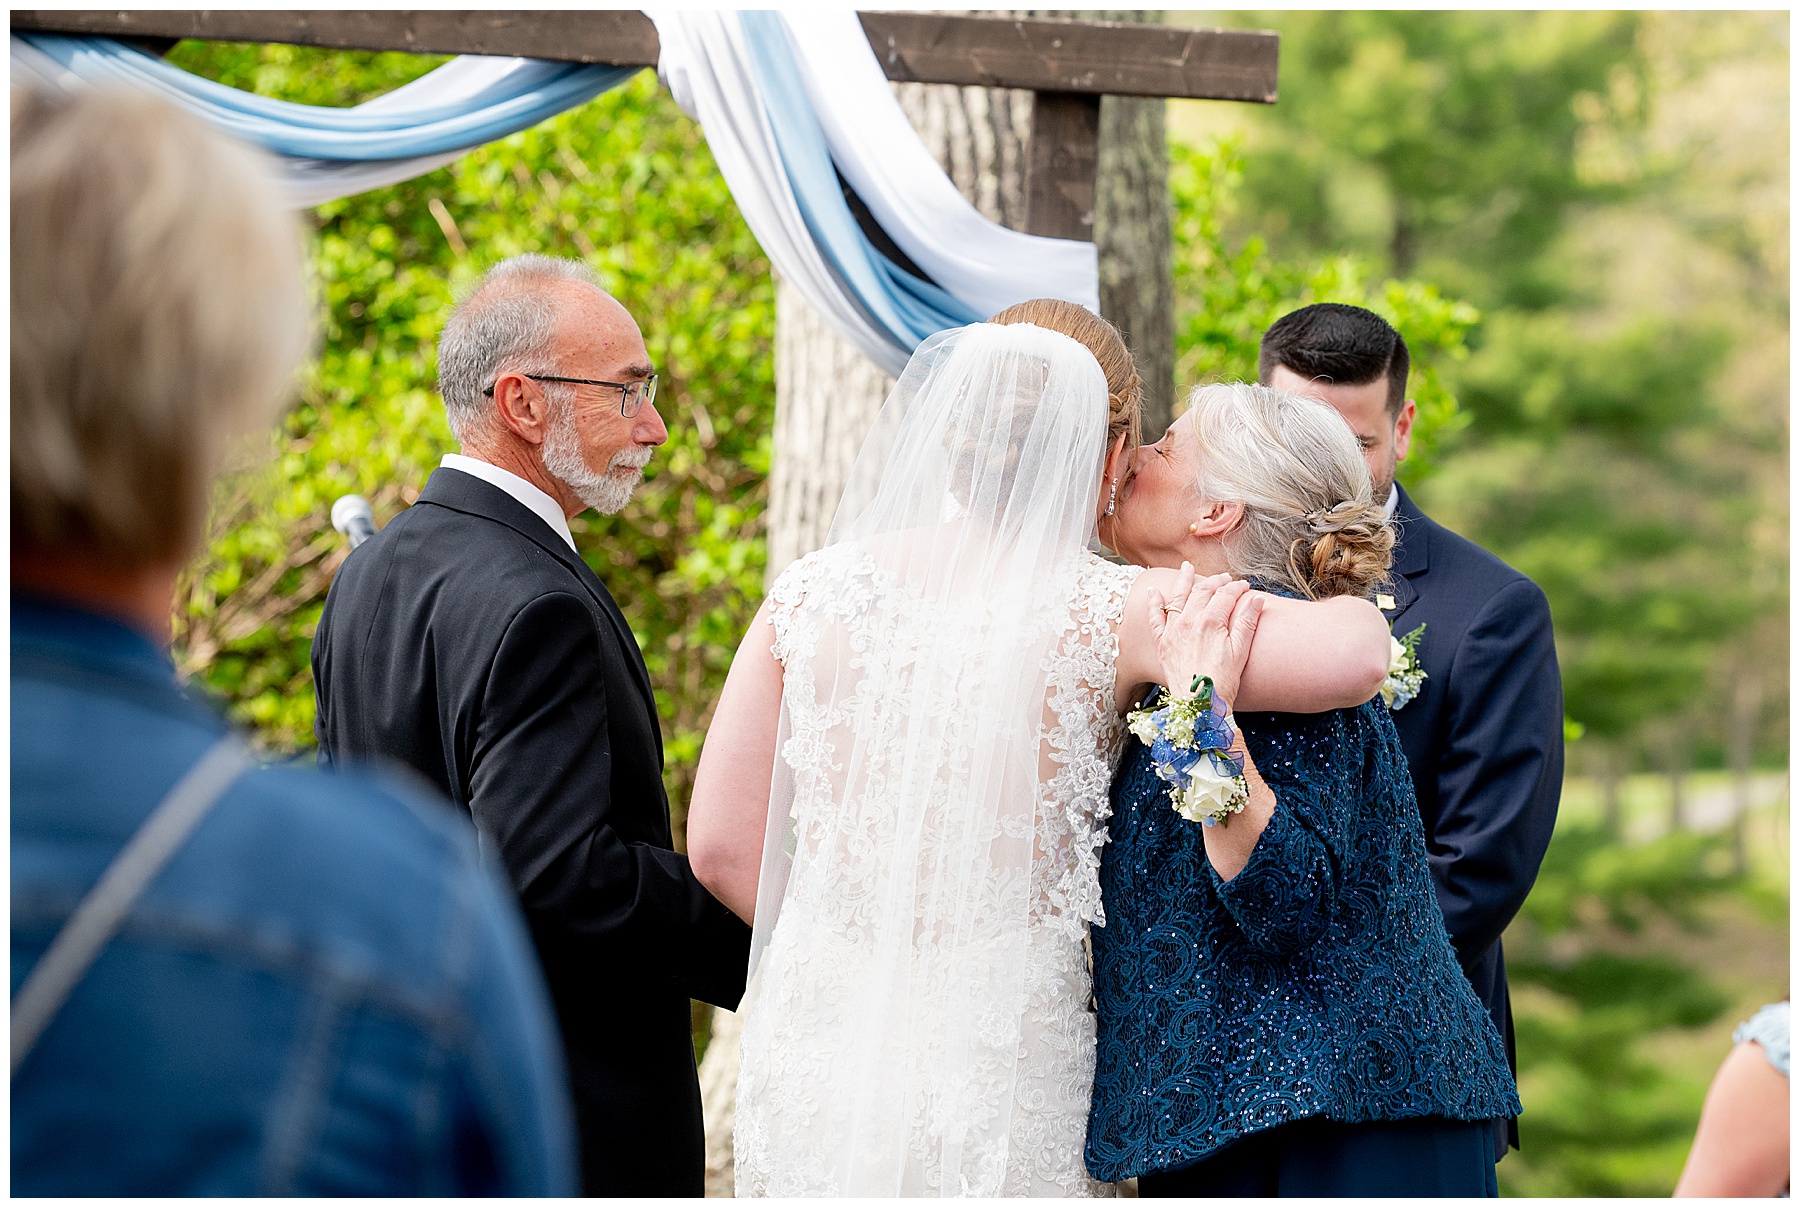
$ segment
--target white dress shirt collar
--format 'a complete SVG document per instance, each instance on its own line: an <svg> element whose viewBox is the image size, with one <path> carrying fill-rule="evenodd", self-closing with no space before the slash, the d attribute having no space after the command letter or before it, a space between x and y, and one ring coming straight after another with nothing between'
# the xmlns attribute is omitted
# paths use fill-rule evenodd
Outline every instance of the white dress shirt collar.
<svg viewBox="0 0 1800 1208"><path fill-rule="evenodd" d="M1390 485L1390 491L1384 506L1385 518L1391 520L1395 515L1399 501L1399 492L1397 483Z"/></svg>
<svg viewBox="0 0 1800 1208"><path fill-rule="evenodd" d="M562 508L552 497L530 482L504 469L483 461L460 454L445 454L440 462L442 467L460 471L483 480L499 488L535 513L574 551L575 543Z"/></svg>

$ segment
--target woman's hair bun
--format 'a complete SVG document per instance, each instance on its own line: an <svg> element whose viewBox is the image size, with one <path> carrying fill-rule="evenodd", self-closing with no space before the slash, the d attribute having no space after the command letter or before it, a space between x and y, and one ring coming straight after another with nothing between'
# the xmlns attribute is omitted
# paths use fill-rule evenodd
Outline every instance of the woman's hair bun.
<svg viewBox="0 0 1800 1208"><path fill-rule="evenodd" d="M1369 473L1353 432L1343 418L1324 401L1286 394L1256 384L1232 383L1200 387L1191 395L1191 429L1199 447L1197 489L1199 499L1243 506L1242 520L1221 539L1232 571L1309 598L1372 594L1389 569L1395 537L1382 505L1373 500Z"/></svg>
<svg viewBox="0 0 1800 1208"><path fill-rule="evenodd" d="M1369 596L1388 574L1395 537L1382 509L1366 502L1348 501L1306 516L1312 534L1295 538L1289 549L1289 568L1295 580L1315 599L1342 595Z"/></svg>

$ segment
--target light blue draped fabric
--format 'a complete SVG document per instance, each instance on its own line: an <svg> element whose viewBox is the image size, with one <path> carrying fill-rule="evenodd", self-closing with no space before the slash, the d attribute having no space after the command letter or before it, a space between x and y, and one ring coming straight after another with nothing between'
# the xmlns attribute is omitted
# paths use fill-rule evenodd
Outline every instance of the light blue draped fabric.
<svg viewBox="0 0 1800 1208"><path fill-rule="evenodd" d="M641 68L532 62L509 74L501 86L449 102L397 108L379 107L329 108L267 98L195 76L137 48L109 39L28 33L13 35L86 82L123 84L151 89L193 110L230 133L285 157L345 162L404 159L470 149L538 123L624 82Z"/></svg>
<svg viewBox="0 0 1800 1208"><path fill-rule="evenodd" d="M913 218L911 256L923 263L953 264L963 275L962 292L986 295L981 306L897 265L872 242L852 214L826 131L813 107L826 101L808 92L806 70L778 11L748 11L735 14L653 13L659 24L686 19L717 31L691 69L736 71L737 86L702 122L710 142L762 128L774 146L756 171L726 171L741 210L776 267L847 338L889 372L897 372L923 338L982 319L994 301L1044 295L1074 298L1092 307L1097 300L1097 275L1091 263L1054 269L1044 250L1065 241L1040 240L1041 248L1012 248L1006 241L1022 238L973 216L957 234ZM103 83L148 88L199 114L215 126L280 156L289 204L304 207L427 173L474 148L545 120L624 82L640 68L466 56L365 105L334 109L267 98L198 77L135 47L110 39L15 32L12 41L13 81L60 89ZM888 104L886 86L872 60L854 84ZM849 108L830 113L838 137L858 155L868 142L841 128ZM909 166L875 201L890 204L919 173ZM864 42L843 30L832 63ZM665 29L663 71L667 77L670 40ZM701 44L677 39L691 57ZM904 134L903 119L888 115Z"/></svg>
<svg viewBox="0 0 1800 1208"><path fill-rule="evenodd" d="M940 331L981 321L985 316L932 283L903 270L878 250L859 226L846 201L823 132L798 81L800 69L794 59L778 12L745 10L739 16L780 155L808 229L828 265L873 321L899 346L909 350L925 338Z"/></svg>
<svg viewBox="0 0 1800 1208"><path fill-rule="evenodd" d="M1098 311L1098 264L1093 243L1014 232L986 217L961 195L911 127L852 8L779 12L649 9L661 40L659 75L683 109L701 123L718 164L748 224L784 280L847 340L889 373L898 374L922 338L946 327L960 326L1032 297L1062 298ZM851 187L881 230L867 238L844 197ZM877 249L891 245L902 250L892 260Z"/></svg>

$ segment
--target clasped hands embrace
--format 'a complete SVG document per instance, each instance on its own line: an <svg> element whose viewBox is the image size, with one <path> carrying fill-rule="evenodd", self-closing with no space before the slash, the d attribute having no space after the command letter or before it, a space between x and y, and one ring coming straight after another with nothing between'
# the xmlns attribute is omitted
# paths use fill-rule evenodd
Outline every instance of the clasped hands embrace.
<svg viewBox="0 0 1800 1208"><path fill-rule="evenodd" d="M1146 593L1145 620L1152 632L1168 695L1176 700L1192 696L1201 680L1210 679L1215 702L1222 702L1228 718L1239 697L1241 679L1265 604L1271 597L1252 589L1246 580L1234 580L1228 572L1198 579L1190 563L1183 562L1167 597L1154 585ZM1242 811L1218 825L1204 828L1203 835L1208 858L1222 879L1229 880L1243 868L1275 809L1276 797L1257 771L1249 750L1237 741L1231 753L1242 760L1249 799Z"/></svg>
<svg viewBox="0 0 1800 1208"><path fill-rule="evenodd" d="M1218 695L1234 709L1310 712L1352 707L1374 697L1385 671L1387 628L1372 604L1347 596L1314 602L1269 595L1226 573L1201 577L1184 561L1179 570L1152 568L1138 571L1119 621L1114 700L1121 715L1159 685L1185 696L1196 676L1210 677ZM701 882L739 917L753 922L762 873L770 778L775 774L776 739L782 702L782 666L771 653L777 639L766 605L754 618L732 667L709 733L689 816L689 853ZM1241 870L1277 803L1241 747L1251 802L1227 827L1206 827L1206 851L1222 878Z"/></svg>

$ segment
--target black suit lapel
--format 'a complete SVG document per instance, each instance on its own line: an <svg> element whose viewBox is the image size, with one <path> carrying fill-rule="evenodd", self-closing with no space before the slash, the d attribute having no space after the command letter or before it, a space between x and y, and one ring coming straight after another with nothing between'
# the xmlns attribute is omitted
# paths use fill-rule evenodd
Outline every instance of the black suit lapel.
<svg viewBox="0 0 1800 1208"><path fill-rule="evenodd" d="M1377 603L1391 624L1397 622L1420 597L1415 580L1429 571L1430 557L1430 522L1411 500L1403 488L1398 488L1398 502L1395 513L1396 543L1388 579L1379 590Z"/></svg>
<svg viewBox="0 0 1800 1208"><path fill-rule="evenodd" d="M1419 593L1411 580L1402 575L1393 574L1378 588L1376 601L1384 616L1392 623L1404 614L1419 599Z"/></svg>
<svg viewBox="0 0 1800 1208"><path fill-rule="evenodd" d="M654 694L643 658L630 628L615 600L595 573L542 518L499 487L461 471L441 467L433 471L418 501L494 521L525 537L571 570L607 617L625 654L636 684L653 719L657 716ZM660 749L660 726L656 727Z"/></svg>

